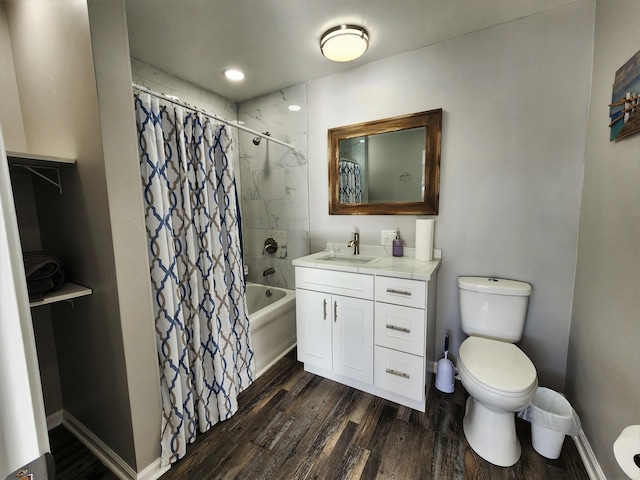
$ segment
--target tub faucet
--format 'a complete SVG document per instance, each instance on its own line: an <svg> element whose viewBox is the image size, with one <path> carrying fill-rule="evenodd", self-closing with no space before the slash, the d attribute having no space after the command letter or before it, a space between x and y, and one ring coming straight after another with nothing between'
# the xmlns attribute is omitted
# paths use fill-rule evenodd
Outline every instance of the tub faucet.
<svg viewBox="0 0 640 480"><path fill-rule="evenodd" d="M263 272L263 276L265 276L270 275L275 273L275 269L271 267L266 269Z"/></svg>
<svg viewBox="0 0 640 480"><path fill-rule="evenodd" d="M355 232L353 240L349 241L349 242L346 247L350 247L353 246L354 248L354 255L360 254L359 249L359 233Z"/></svg>

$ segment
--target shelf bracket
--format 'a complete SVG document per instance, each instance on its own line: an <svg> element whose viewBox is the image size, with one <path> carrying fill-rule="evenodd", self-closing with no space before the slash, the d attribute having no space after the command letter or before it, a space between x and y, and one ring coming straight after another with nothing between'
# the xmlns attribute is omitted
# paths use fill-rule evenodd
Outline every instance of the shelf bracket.
<svg viewBox="0 0 640 480"><path fill-rule="evenodd" d="M21 164L14 164L14 166L21 167L27 170L31 173L58 187L60 195L63 191L60 176L58 168L54 167L37 166L33 166ZM42 173L39 172L38 169L47 170L53 170L55 173L55 179L52 179Z"/></svg>

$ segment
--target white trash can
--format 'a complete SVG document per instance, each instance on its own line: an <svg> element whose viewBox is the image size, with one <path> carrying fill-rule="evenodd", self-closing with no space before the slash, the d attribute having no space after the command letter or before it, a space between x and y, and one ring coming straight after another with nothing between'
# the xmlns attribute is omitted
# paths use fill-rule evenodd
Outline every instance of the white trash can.
<svg viewBox="0 0 640 480"><path fill-rule="evenodd" d="M580 421L575 411L563 395L559 393L544 387L539 387L530 405L525 409L518 413L519 417L531 423L532 445L535 451L546 458L553 459L559 458L564 441L565 435L577 436L580 430Z"/></svg>

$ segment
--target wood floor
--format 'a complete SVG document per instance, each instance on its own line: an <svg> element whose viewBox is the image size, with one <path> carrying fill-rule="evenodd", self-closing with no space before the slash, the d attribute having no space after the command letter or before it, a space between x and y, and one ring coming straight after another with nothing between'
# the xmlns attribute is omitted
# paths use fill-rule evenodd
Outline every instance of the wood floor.
<svg viewBox="0 0 640 480"><path fill-rule="evenodd" d="M497 467L478 457L468 445L461 430L466 394L458 383L456 393L448 395L431 388L427 410L424 414L305 372L296 360L294 351L266 373L240 397L240 409L234 417L217 425L189 446L187 456L178 462L163 476L161 480L202 479L387 479L410 480L414 479L533 480L589 480L572 439L566 438L561 457L557 460L548 460L536 453L531 446L529 424L518 419L517 427L522 446L522 457L515 466L508 468ZM93 479L104 480L115 477L86 467L88 460L81 460L85 468L58 470L57 479ZM52 436L52 447L57 466L70 453L58 451Z"/></svg>

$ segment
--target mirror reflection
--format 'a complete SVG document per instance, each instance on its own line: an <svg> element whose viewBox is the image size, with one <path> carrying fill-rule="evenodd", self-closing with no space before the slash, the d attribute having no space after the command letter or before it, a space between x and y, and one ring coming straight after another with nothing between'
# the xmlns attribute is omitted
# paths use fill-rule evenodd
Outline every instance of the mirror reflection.
<svg viewBox="0 0 640 480"><path fill-rule="evenodd" d="M437 214L439 190L439 170L441 123L441 110L420 113L332 129L329 133L330 164L329 168L330 190L330 214Z"/></svg>
<svg viewBox="0 0 640 480"><path fill-rule="evenodd" d="M340 203L346 204L355 203L424 202L424 175L426 127L411 129L339 140L340 158Z"/></svg>

